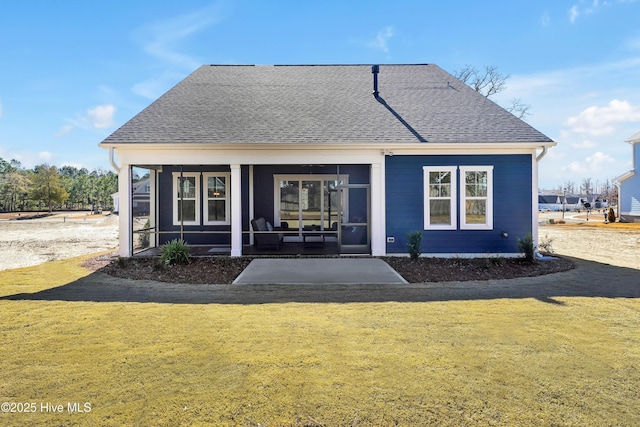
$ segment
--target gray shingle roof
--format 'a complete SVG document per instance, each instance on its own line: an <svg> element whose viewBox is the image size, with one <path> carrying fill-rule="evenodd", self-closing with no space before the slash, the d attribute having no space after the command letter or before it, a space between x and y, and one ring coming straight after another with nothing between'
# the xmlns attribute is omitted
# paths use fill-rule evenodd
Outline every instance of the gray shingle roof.
<svg viewBox="0 0 640 427"><path fill-rule="evenodd" d="M549 138L487 99L435 65L381 65L379 76L380 101L372 95L373 77L370 65L230 66L205 65L198 69L104 140L102 144L123 143L381 143L413 143L421 141L427 143L552 142Z"/></svg>

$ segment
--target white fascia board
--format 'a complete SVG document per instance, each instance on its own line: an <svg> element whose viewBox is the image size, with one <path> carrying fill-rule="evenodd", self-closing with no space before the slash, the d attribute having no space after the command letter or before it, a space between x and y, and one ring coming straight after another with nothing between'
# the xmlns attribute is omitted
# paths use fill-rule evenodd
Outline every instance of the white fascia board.
<svg viewBox="0 0 640 427"><path fill-rule="evenodd" d="M624 181L634 176L635 174L635 170L631 170L613 179L614 184L615 183L619 183Z"/></svg>
<svg viewBox="0 0 640 427"><path fill-rule="evenodd" d="M99 144L104 149L114 148L121 164L144 165L181 164L188 165L211 164L371 164L381 163L385 155L427 155L536 154L536 150L544 146L554 146L556 142L540 142L538 143L394 143L390 144L372 143L340 144L279 144L273 143L257 144L253 143L241 144L183 144L139 144L135 143L115 144Z"/></svg>
<svg viewBox="0 0 640 427"><path fill-rule="evenodd" d="M627 142L631 144L639 143L640 141L640 132L637 133L633 135L628 139L624 141Z"/></svg>
<svg viewBox="0 0 640 427"><path fill-rule="evenodd" d="M182 164L186 165L213 164L313 164L370 164L383 162L383 155L380 149L364 149L360 147L329 146L323 145L313 147L260 145L243 146L233 145L196 145L164 144L152 145L126 145L115 147L119 159L122 163L139 165L154 164Z"/></svg>

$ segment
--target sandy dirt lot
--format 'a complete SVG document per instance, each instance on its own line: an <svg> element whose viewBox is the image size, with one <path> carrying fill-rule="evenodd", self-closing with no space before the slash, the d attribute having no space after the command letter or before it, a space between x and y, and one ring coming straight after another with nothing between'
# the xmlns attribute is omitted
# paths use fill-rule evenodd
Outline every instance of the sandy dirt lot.
<svg viewBox="0 0 640 427"><path fill-rule="evenodd" d="M49 261L109 250L115 250L118 245L118 217L114 215L91 215L81 214L62 214L47 218L31 220L0 220L0 270L36 265ZM567 221L566 225L540 225L539 230L540 240L551 239L554 251L558 254L624 267L640 269L640 227L633 229L618 229L603 227L590 227L575 225L581 218L574 218ZM552 214L541 215L541 221L547 221Z"/></svg>
<svg viewBox="0 0 640 427"><path fill-rule="evenodd" d="M619 230L576 226L544 225L539 228L539 237L542 242L546 238L552 239L552 246L557 254L604 263L616 266L640 269L640 230Z"/></svg>
<svg viewBox="0 0 640 427"><path fill-rule="evenodd" d="M27 220L0 220L0 270L36 265L49 261L63 259L90 253L94 253L117 248L118 244L118 217L114 215L88 215L83 212L73 214L61 214L46 218Z"/></svg>
<svg viewBox="0 0 640 427"><path fill-rule="evenodd" d="M545 224L539 225L539 241L543 241L547 238L552 240L552 246L556 254L604 263L616 266L640 269L640 224L605 224L601 214L592 213L588 222L585 214L567 213L564 219L567 224L547 224L550 219L557 221L562 219L562 214L558 212L540 214L539 220Z"/></svg>

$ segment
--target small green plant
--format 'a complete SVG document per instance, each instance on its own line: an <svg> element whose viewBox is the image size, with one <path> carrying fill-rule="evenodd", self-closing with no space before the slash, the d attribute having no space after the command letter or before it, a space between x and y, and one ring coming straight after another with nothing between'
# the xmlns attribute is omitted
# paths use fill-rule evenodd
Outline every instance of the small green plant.
<svg viewBox="0 0 640 427"><path fill-rule="evenodd" d="M517 238L517 242L519 251L524 254L524 259L529 262L533 262L535 259L535 248L532 236L531 234L527 234L523 239Z"/></svg>
<svg viewBox="0 0 640 427"><path fill-rule="evenodd" d="M408 240L408 245L407 245L411 260L416 260L420 257L421 253L422 232L418 231L414 231L407 234Z"/></svg>
<svg viewBox="0 0 640 427"><path fill-rule="evenodd" d="M174 239L164 244L161 249L162 253L161 259L165 265L180 264L185 264L189 263L189 258L190 248L188 244L182 239Z"/></svg>

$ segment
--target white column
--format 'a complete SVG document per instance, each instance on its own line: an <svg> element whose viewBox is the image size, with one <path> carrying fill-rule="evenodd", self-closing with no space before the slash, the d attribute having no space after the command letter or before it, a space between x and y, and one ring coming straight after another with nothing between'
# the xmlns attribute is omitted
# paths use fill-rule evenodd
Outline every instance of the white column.
<svg viewBox="0 0 640 427"><path fill-rule="evenodd" d="M538 161L536 157L536 152L534 151L532 155L532 209L531 213L532 223L532 237L534 246L537 252L538 238Z"/></svg>
<svg viewBox="0 0 640 427"><path fill-rule="evenodd" d="M239 164L230 164L231 174L231 256L242 256L242 226L241 181L241 169Z"/></svg>
<svg viewBox="0 0 640 427"><path fill-rule="evenodd" d="M386 232L385 219L385 199L384 194L385 190L384 181L384 168L383 163L375 163L371 165L370 181L371 205L371 216L370 220L371 234L371 250L373 256L382 256L386 254L386 240L385 236ZM384 156L382 156L382 162L384 162Z"/></svg>
<svg viewBox="0 0 640 427"><path fill-rule="evenodd" d="M122 257L130 257L133 255L132 250L132 236L131 209L132 187L131 183L132 175L130 164L122 164L118 176L119 213L119 249L118 254Z"/></svg>
<svg viewBox="0 0 640 427"><path fill-rule="evenodd" d="M255 214L254 207L254 189L253 185L254 179L254 166L249 164L249 181L248 185L249 191L249 220L253 219ZM254 245L254 237L251 226L250 228L249 228L251 232L250 237L250 242L249 240L250 245Z"/></svg>
<svg viewBox="0 0 640 427"><path fill-rule="evenodd" d="M157 224L156 220L157 216L157 191L156 182L158 175L157 169L149 169L150 177L150 192L149 223L150 227L154 228L154 231L158 231L156 230ZM158 247L159 237L157 233L151 235L150 243L150 247Z"/></svg>

